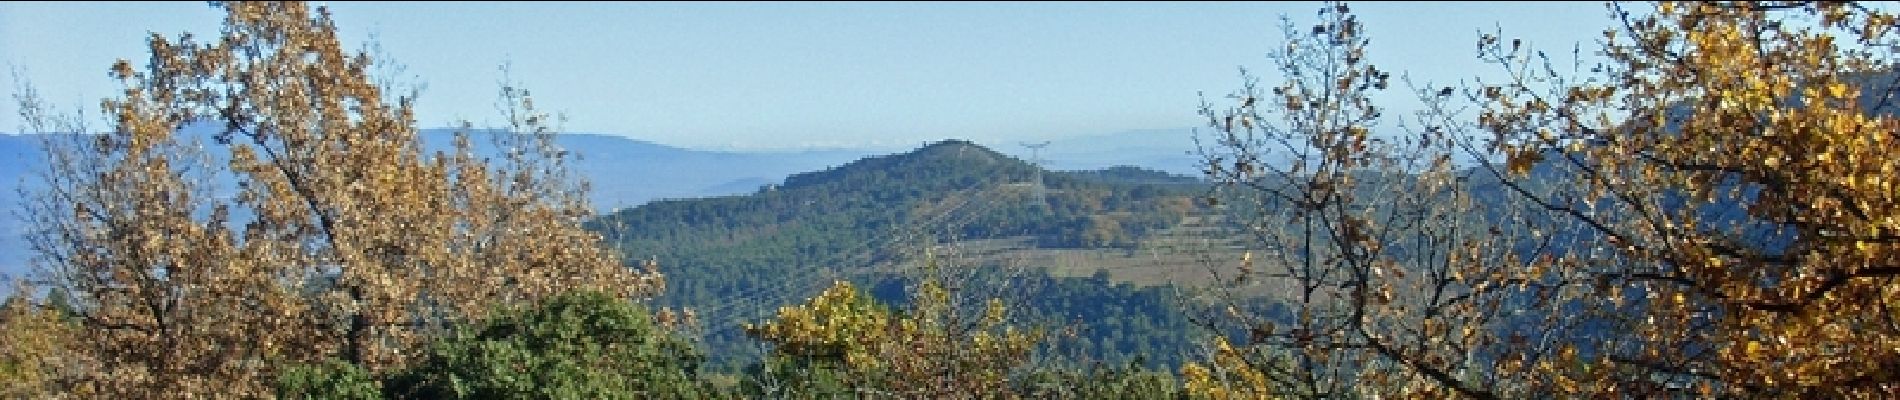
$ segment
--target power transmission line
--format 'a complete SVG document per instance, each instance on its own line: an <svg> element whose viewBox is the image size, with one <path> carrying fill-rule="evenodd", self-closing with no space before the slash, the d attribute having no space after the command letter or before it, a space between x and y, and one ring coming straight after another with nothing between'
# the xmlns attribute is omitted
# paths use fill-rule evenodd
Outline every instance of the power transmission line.
<svg viewBox="0 0 1900 400"><path fill-rule="evenodd" d="M1032 189L1036 200L1036 204L1042 206L1045 210L1049 208L1046 197L1046 189L1042 177L1042 161L1040 157L1040 151L1051 143L1050 140L1036 143L1026 142L1019 143L1031 151L1032 181L1034 185Z"/></svg>

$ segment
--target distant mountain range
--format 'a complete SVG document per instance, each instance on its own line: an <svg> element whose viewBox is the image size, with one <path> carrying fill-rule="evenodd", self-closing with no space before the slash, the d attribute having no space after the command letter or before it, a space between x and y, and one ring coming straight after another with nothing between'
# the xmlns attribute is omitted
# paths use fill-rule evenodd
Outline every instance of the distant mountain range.
<svg viewBox="0 0 1900 400"><path fill-rule="evenodd" d="M574 133L559 135L556 143L581 157L572 164L573 170L592 183L592 203L603 212L642 205L655 200L711 197L755 192L765 186L777 184L792 174L829 168L884 151L877 149L845 149L759 152L697 150L674 147L617 135ZM1195 165L1186 153L1193 148L1185 129L1132 131L1053 141L1041 154L1046 168L1062 170L1102 169L1120 164L1183 174L1192 173ZM0 245L0 276L24 273L28 248L21 236L26 229L17 215L21 207L17 188L37 182L31 175L41 167L41 137L0 133L0 211ZM428 151L448 149L452 129L425 129L421 133ZM1028 150L1015 143L999 143L992 146L1028 160ZM498 154L482 140L473 140L479 154ZM209 136L211 128L186 128L186 135Z"/></svg>
<svg viewBox="0 0 1900 400"><path fill-rule="evenodd" d="M593 189L591 201L598 209L607 210L638 206L654 200L718 196L752 192L765 185L776 183L791 174L839 165L869 155L869 150L818 150L775 152L740 152L691 150L613 135L575 133L557 136L557 145L580 156L572 165L574 171L589 181ZM428 150L447 150L453 129L423 130L425 146ZM497 154L495 150L482 145L478 138L476 152L480 154Z"/></svg>
<svg viewBox="0 0 1900 400"><path fill-rule="evenodd" d="M24 273L30 247L23 236L26 231L25 223L18 214L22 212L19 187L28 180L41 164L42 156L38 139L30 136L0 134L0 161L0 184L0 212L0 290L11 286L11 277Z"/></svg>

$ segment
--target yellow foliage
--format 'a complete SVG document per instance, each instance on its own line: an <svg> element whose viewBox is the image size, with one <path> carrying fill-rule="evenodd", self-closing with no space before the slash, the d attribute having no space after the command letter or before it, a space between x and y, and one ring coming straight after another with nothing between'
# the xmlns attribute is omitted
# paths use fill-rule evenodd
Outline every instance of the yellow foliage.
<svg viewBox="0 0 1900 400"><path fill-rule="evenodd" d="M49 145L48 190L35 198L28 217L48 251L43 268L85 306L76 336L84 354L110 363L81 373L107 397L268 397L278 367L336 357L378 371L406 364L423 341L447 324L477 320L495 306L527 303L570 289L594 289L631 298L652 295L664 286L653 264L627 269L616 254L578 224L590 214L581 190L562 174L564 152L552 146L554 128L523 90L504 87L502 97L512 115L496 146L512 151L494 162L475 156L465 132L451 155L423 155L413 119L413 93L384 93L371 76L372 57L344 51L328 11L296 2L222 2L225 28L210 38L150 36L150 64L138 69L125 60L114 64L113 75L127 90L101 103L108 129L87 129L81 124L50 126L35 98L22 98L22 111L38 132L107 132L99 135L71 135L72 142ZM176 133L193 123L220 127L212 143L194 143ZM214 170L238 181L235 198L210 197ZM227 146L233 156L222 166L205 157L202 146Z"/></svg>
<svg viewBox="0 0 1900 400"><path fill-rule="evenodd" d="M912 296L914 306L910 313L897 314L862 294L851 283L840 281L804 304L781 308L776 319L759 325L748 324L745 328L750 335L774 344L774 356L841 362L854 387L925 397L986 397L1007 393L1006 378L1009 370L1027 361L1027 356L1040 339L1040 334L1005 325L1007 310L1002 301L993 298L973 325L965 326L951 306L949 292L934 280L921 283Z"/></svg>
<svg viewBox="0 0 1900 400"><path fill-rule="evenodd" d="M1600 270L1568 270L1569 274L1595 273L1649 291L1654 301L1633 328L1654 349L1625 357L1629 363L1699 371L1720 384L1715 389L1742 396L1885 397L1900 374L1900 328L1883 305L1900 299L1892 278L1900 273L1900 195L1891 182L1900 165L1893 109L1871 110L1872 104L1894 105L1894 14L1858 3L1662 2L1653 15L1633 16L1605 38L1606 78L1566 89L1571 95L1549 110L1534 110L1492 100L1484 112L1495 121L1515 121L1488 127L1505 141L1504 155L1551 149L1523 132L1552 128L1565 136L1591 138L1593 145L1569 150L1589 169L1578 177L1576 193L1607 200L1580 213L1628 261ZM1519 93L1534 96L1524 84L1549 78L1517 68ZM1594 390L1614 391L1629 381L1600 380ZM1744 211L1720 221L1705 211L1712 208ZM1680 355L1679 348L1713 346L1717 351ZM1513 156L1507 169L1517 172L1525 167ZM1686 195L1688 205L1669 206ZM1519 59L1499 57L1507 67Z"/></svg>
<svg viewBox="0 0 1900 400"><path fill-rule="evenodd" d="M850 282L839 281L803 305L780 307L776 319L761 325L746 324L745 329L749 334L774 342L775 352L801 357L840 357L855 368L874 368L878 359L870 353L875 350L873 345L881 342L892 333L893 314L860 293Z"/></svg>
<svg viewBox="0 0 1900 400"><path fill-rule="evenodd" d="M13 398L47 398L78 389L58 387L54 381L63 373L68 374L79 365L73 350L75 326L57 311L30 304L24 296L16 296L0 308L0 397Z"/></svg>
<svg viewBox="0 0 1900 400"><path fill-rule="evenodd" d="M1219 400L1238 399L1272 399L1266 375L1251 364L1240 351L1233 347L1227 339L1222 337L1215 340L1215 352L1209 365L1193 362L1183 364L1182 371L1184 386L1188 394L1197 397Z"/></svg>

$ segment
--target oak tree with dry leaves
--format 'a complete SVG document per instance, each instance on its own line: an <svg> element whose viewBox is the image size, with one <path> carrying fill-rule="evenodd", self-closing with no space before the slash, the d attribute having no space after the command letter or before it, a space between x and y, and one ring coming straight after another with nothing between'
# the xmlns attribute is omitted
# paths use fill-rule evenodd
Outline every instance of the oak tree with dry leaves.
<svg viewBox="0 0 1900 400"><path fill-rule="evenodd" d="M1210 116L1209 172L1242 203L1228 204L1262 247L1239 262L1240 275L1272 281L1263 292L1287 307L1284 317L1240 307L1215 327L1247 341L1218 340L1209 363L1183 368L1190 391L1217 397L1330 397L1365 394L1476 397L1884 397L1900 391L1891 378L1900 362L1893 305L1900 226L1899 158L1895 158L1896 15L1876 4L1812 2L1659 2L1648 8L1614 2L1600 48L1603 65L1565 64L1519 40L1488 33L1478 40L1479 58L1505 71L1504 81L1479 81L1464 88L1416 88L1425 105L1416 127L1380 146L1360 133L1377 109L1365 104L1367 87L1380 90L1379 71L1361 64L1364 40L1344 4L1330 4L1311 31L1289 29L1286 51L1274 58L1284 80L1261 90L1250 84L1232 98L1239 105ZM1471 160L1448 181L1437 167L1393 169L1378 162L1448 156ZM1387 221L1431 221L1433 215L1450 216L1442 222L1396 226Z"/></svg>
<svg viewBox="0 0 1900 400"><path fill-rule="evenodd" d="M1634 339L1610 347L1550 384L1554 392L1580 394L1630 393L1651 384L1707 396L1784 397L1889 397L1900 391L1893 378L1900 361L1900 325L1895 324L1896 277L1900 277L1900 157L1894 157L1900 123L1892 113L1897 82L1895 45L1900 43L1894 11L1877 4L1822 2L1662 2L1646 8L1612 3L1616 26L1606 31L1600 49L1609 62L1586 71L1553 68L1547 59L1488 35L1478 43L1484 58L1509 72L1509 80L1481 84L1472 95L1482 105L1472 129L1489 137L1475 149L1502 162L1484 165L1523 197L1603 238L1590 250L1620 255L1610 264L1583 253L1538 262L1536 266L1565 270L1572 279L1598 281L1597 299L1628 299L1637 316L1626 320ZM1567 185L1530 188L1538 169Z"/></svg>
<svg viewBox="0 0 1900 400"><path fill-rule="evenodd" d="M295 2L231 2L213 4L226 14L221 32L211 35L150 36L147 61L120 60L109 69L124 91L100 104L106 127L94 133L78 116L54 116L28 91L19 99L28 125L49 137L45 190L28 207L38 265L50 284L72 294L78 321L78 354L86 367L70 371L68 392L88 397L264 397L281 367L335 358L376 371L406 365L424 340L499 307L533 302L567 290L587 288L634 299L656 293L664 284L651 263L631 269L579 223L590 214L583 191L564 171L565 153L551 145L557 122L536 108L527 91L504 85L501 96L508 126L501 132L486 131L507 153L493 160L475 155L471 141L482 135L468 130L457 136L454 153L425 154L420 145L413 110L416 92L394 92L371 77L375 59L343 48L328 10ZM217 131L207 139L181 133L205 125Z"/></svg>

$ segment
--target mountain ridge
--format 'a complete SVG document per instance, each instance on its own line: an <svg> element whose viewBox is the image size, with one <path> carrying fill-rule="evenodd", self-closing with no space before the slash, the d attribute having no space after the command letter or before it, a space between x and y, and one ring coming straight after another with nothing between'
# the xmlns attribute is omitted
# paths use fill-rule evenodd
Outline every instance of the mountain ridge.
<svg viewBox="0 0 1900 400"><path fill-rule="evenodd" d="M902 302L902 282L934 247L981 241L988 244L968 244L973 251L991 252L1003 241L1016 248L1128 253L1150 233L1176 226L1187 215L1204 184L1196 179L1133 167L1089 173L1050 171L967 140L943 140L900 153L871 156L827 169L791 175L782 184L750 194L696 199L663 200L610 213L588 223L631 260L655 259L668 274L668 291L655 299L655 305L696 309L709 329L707 344L725 349L714 354L738 354L746 342L735 327L768 316L777 305L794 303L812 295L833 280L851 280L878 293L883 302ZM1164 327L1178 315L1161 306L1164 289L1152 286L1137 287L1100 278L1081 283L1051 276L1052 265L1024 265L1028 275L992 279L1028 279L1056 289L1015 293L1028 315L1075 315L1105 297L1077 300L1084 293L1118 299L1113 302L1150 305L1133 318ZM1157 364L1175 360L1178 343L1164 338L1148 337L1106 346L1106 352L1125 355L1148 354ZM980 257L959 259L974 264L979 275L1003 267Z"/></svg>

